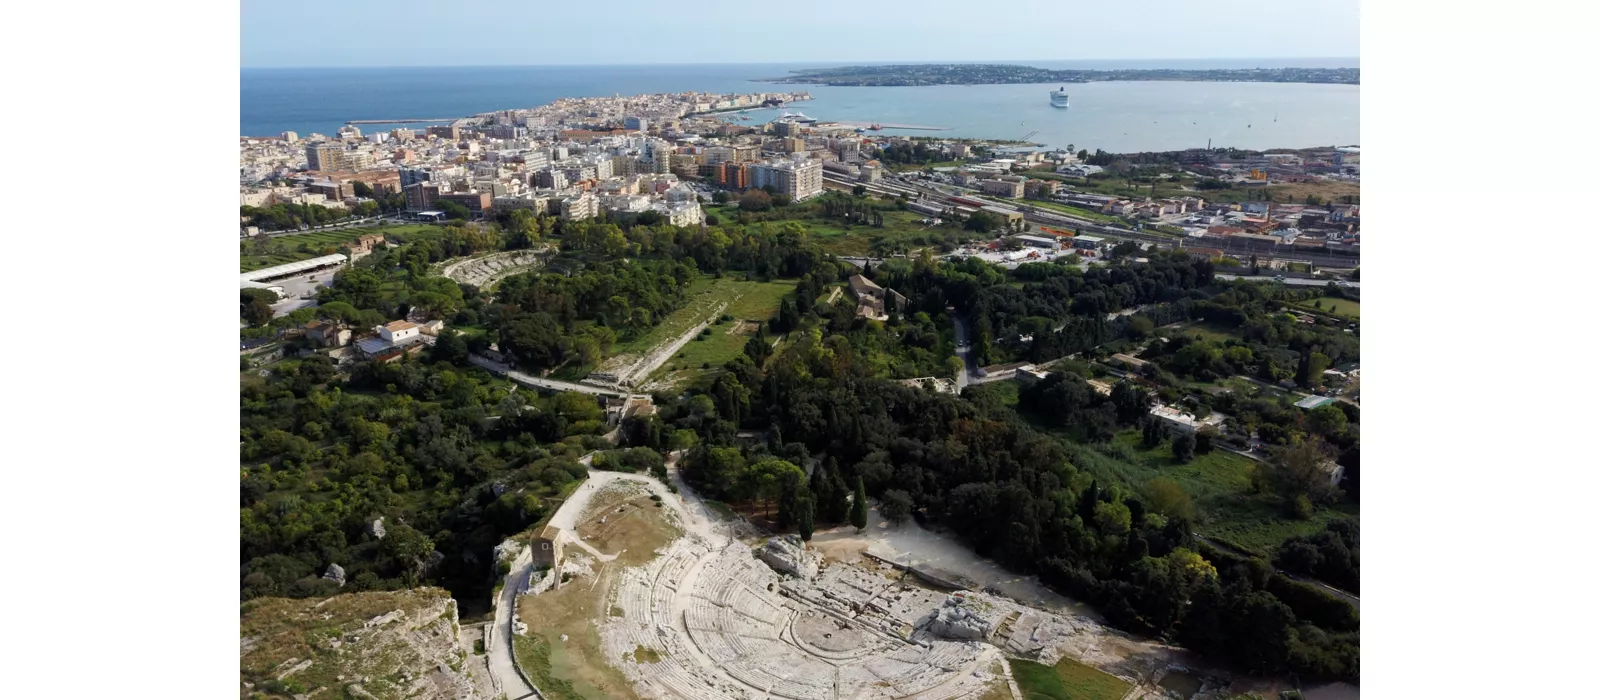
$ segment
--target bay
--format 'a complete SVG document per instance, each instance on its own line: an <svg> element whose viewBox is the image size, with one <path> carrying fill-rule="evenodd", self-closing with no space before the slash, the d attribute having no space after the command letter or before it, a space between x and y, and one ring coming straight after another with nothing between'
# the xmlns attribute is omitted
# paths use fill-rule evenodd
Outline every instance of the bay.
<svg viewBox="0 0 1600 700"><path fill-rule="evenodd" d="M1031 140L1052 146L1118 152L1166 150L1212 146L1257 149L1359 144L1359 86L1285 83L1107 82L1068 85L1070 109L1051 108L1047 93L1057 85L995 85L903 87L845 87L782 85L756 81L823 64L667 64L647 66L537 66L281 69L241 69L240 109L242 135L268 136L287 131L332 134L346 120L462 117L492 110L533 107L563 97L695 90L709 92L809 91L815 99L788 107L819 119L948 127L944 131L882 130L888 134ZM1225 61L1025 61L1044 68L1209 68L1356 65L1354 59L1246 59ZM756 110L746 114L754 125L777 116L781 110Z"/></svg>

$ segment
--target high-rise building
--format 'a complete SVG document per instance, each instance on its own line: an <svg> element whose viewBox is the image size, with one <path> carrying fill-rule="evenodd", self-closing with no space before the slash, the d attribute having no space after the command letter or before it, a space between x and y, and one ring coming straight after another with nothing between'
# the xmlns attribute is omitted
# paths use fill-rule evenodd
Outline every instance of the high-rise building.
<svg viewBox="0 0 1600 700"><path fill-rule="evenodd" d="M293 131L286 131L282 133L281 138L290 145L295 143L300 139L297 133Z"/></svg>
<svg viewBox="0 0 1600 700"><path fill-rule="evenodd" d="M624 119L624 128L631 131L638 131L643 132L648 131L648 120L640 117L631 116Z"/></svg>
<svg viewBox="0 0 1600 700"><path fill-rule="evenodd" d="M440 189L437 184L430 182L419 182L404 188L406 199L407 209L413 211L420 211L429 209L440 196Z"/></svg>
<svg viewBox="0 0 1600 700"><path fill-rule="evenodd" d="M565 172L551 168L548 168L537 171L534 175L534 185L539 188L560 190L565 189L568 185L568 179Z"/></svg>
<svg viewBox="0 0 1600 700"><path fill-rule="evenodd" d="M758 164L750 168L750 188L761 188L771 186L777 193L789 195L795 202L822 194L822 166L820 160L790 160Z"/></svg>
<svg viewBox="0 0 1600 700"><path fill-rule="evenodd" d="M309 169L318 171L327 172L350 170L345 150L341 144L325 142L307 144L306 151Z"/></svg>
<svg viewBox="0 0 1600 700"><path fill-rule="evenodd" d="M559 218L567 220L581 220L597 216L599 212L599 202L597 197L587 192L561 199Z"/></svg>
<svg viewBox="0 0 1600 700"><path fill-rule="evenodd" d="M402 189L406 188L414 184L431 181L432 177L432 172L425 168L403 168L399 169L400 185Z"/></svg>

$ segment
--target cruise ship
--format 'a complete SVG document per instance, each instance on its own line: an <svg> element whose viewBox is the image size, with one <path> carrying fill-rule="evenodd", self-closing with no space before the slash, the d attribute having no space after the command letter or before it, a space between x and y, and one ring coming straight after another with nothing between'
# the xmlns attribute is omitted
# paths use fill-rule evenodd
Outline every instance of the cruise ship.
<svg viewBox="0 0 1600 700"><path fill-rule="evenodd" d="M796 112L792 113L785 110L781 115L774 120L774 122L787 122L803 124L815 124L819 120L807 116L802 112Z"/></svg>
<svg viewBox="0 0 1600 700"><path fill-rule="evenodd" d="M1070 106L1068 95L1064 86L1057 90L1050 92L1051 103L1052 107L1067 108Z"/></svg>

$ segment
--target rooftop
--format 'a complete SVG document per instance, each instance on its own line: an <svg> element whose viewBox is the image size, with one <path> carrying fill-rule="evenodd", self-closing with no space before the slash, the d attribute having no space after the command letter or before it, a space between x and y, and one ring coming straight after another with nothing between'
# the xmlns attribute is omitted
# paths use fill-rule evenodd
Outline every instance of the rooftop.
<svg viewBox="0 0 1600 700"><path fill-rule="evenodd" d="M298 273L345 262L348 258L342 254L333 254L275 266L241 274L240 279L241 283L254 282Z"/></svg>

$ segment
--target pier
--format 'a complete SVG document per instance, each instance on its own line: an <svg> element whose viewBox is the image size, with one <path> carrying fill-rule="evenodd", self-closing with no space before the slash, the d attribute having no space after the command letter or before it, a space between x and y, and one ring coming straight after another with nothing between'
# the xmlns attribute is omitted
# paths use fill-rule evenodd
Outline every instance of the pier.
<svg viewBox="0 0 1600 700"><path fill-rule="evenodd" d="M934 131L951 130L950 127L874 122L837 121L830 123L846 126L861 128L880 127L884 129L915 130Z"/></svg>

